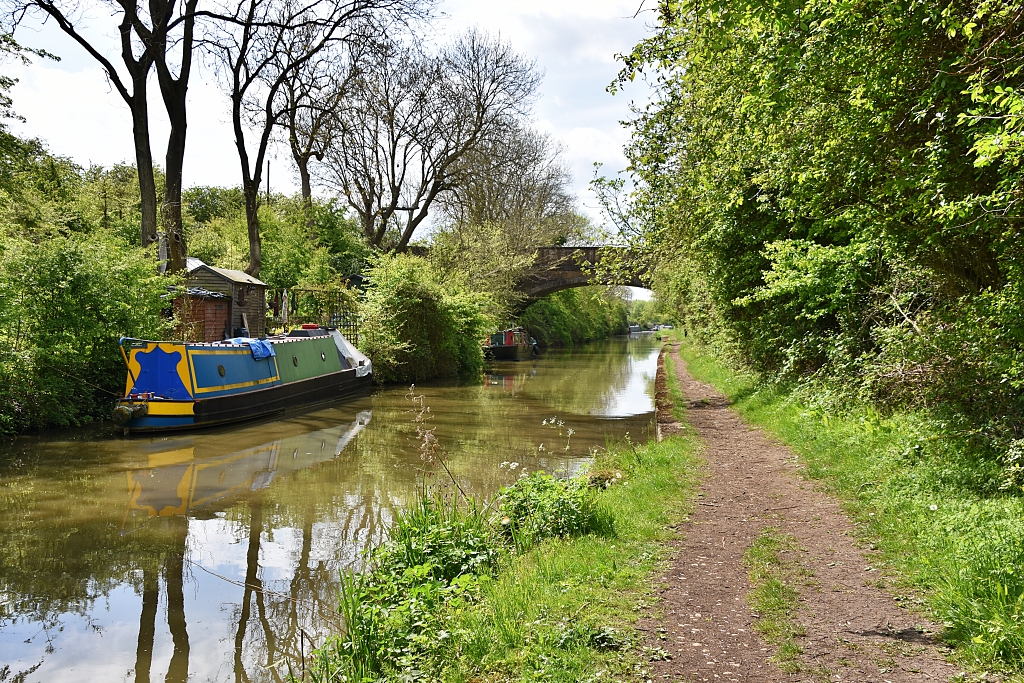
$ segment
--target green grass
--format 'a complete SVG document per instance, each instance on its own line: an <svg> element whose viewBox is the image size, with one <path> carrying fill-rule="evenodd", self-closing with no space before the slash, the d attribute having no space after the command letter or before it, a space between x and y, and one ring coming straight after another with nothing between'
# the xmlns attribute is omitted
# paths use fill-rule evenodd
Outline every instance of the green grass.
<svg viewBox="0 0 1024 683"><path fill-rule="evenodd" d="M688 513L697 475L694 441L675 438L622 450L599 461L601 468L621 469L624 479L603 492L598 502L614 521L614 533L545 541L524 555L515 558L485 589L479 609L464 614L459 625L475 635L461 652L448 680L467 681L484 672L487 680L586 681L641 669L646 665L631 626L654 602L653 575L668 551L664 543L675 535L670 526L682 521Z"/></svg>
<svg viewBox="0 0 1024 683"><path fill-rule="evenodd" d="M747 597L748 602L757 615L754 627L766 641L778 648L771 659L786 673L794 673L800 670L799 656L802 651L795 639L805 633L802 626L791 618L798 608L798 591L791 585L792 567L781 558L780 551L796 549L795 537L780 533L777 529L766 528L744 553L744 563L747 567L752 588Z"/></svg>
<svg viewBox="0 0 1024 683"><path fill-rule="evenodd" d="M692 375L717 387L732 399L734 408L750 422L759 425L793 448L806 466L807 475L820 481L824 488L843 500L861 535L862 542L875 544L881 551L899 601L923 609L944 625L943 636L954 648L954 657L965 669L1002 671L1011 681L1024 681L1024 538L1024 499L998 490L999 466L975 455L968 445L950 438L942 423L924 413L881 415L869 406L852 406L838 412L816 392L829 392L828 387L792 388L759 385L756 377L738 372L686 342L680 349Z"/></svg>
<svg viewBox="0 0 1024 683"><path fill-rule="evenodd" d="M687 517L699 475L696 440L677 436L658 443L636 445L628 442L597 457L591 471L612 484L596 493L595 523L590 533L537 540L523 553L519 544L506 544L499 559L478 563L476 571L449 582L438 567L455 566L444 558L461 559L462 536L482 537L476 516L456 513L442 505L422 506L404 516L397 536L373 555L386 559L387 573L345 585L343 606L350 622L364 631L338 635L319 651L311 680L327 683L358 680L433 680L457 682L484 681L591 681L645 676L649 660L665 653L644 650L633 626L639 617L650 614L657 601L655 577L668 554L667 542L677 535L673 527ZM434 539L425 556L406 561L424 546L413 536ZM499 543L505 530L497 530L490 541ZM372 665L353 663L352 652ZM428 532L405 533L415 526Z"/></svg>
<svg viewBox="0 0 1024 683"><path fill-rule="evenodd" d="M669 397L672 404L674 418L682 424L685 424L685 407L686 403L676 373L675 362L671 354L666 350L664 357L666 375L668 379Z"/></svg>

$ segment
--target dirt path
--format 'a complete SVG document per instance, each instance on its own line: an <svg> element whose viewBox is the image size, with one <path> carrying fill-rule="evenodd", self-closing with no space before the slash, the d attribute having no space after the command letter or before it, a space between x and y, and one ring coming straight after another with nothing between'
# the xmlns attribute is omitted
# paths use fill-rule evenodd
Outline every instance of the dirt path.
<svg viewBox="0 0 1024 683"><path fill-rule="evenodd" d="M687 403L687 419L705 443L706 472L695 511L681 529L684 535L663 582L663 620L648 620L640 626L649 632L649 646L662 648L673 658L651 663L650 679L679 681L846 681L867 682L947 681L959 671L944 660L931 635L937 626L902 608L878 585L884 585L873 565L872 552L855 547L853 526L834 500L814 490L813 483L802 479L794 454L741 421L716 389L691 378L674 345L671 351ZM798 673L785 673L768 658L775 652L753 629L755 617L745 599L751 587L742 555L764 529L773 527L796 538L798 548L782 556L797 569L795 586L800 594L796 620L806 632L795 640L801 648Z"/></svg>

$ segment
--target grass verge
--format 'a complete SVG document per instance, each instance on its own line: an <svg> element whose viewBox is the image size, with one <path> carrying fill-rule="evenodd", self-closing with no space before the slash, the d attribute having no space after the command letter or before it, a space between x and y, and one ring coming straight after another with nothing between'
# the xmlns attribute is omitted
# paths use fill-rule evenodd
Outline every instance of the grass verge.
<svg viewBox="0 0 1024 683"><path fill-rule="evenodd" d="M794 673L800 670L799 656L802 651L795 638L804 634L803 628L792 619L798 608L798 591L790 585L790 569L780 556L780 551L796 549L796 541L792 536L780 533L777 529L767 527L744 553L744 563L748 570L752 588L747 597L748 602L757 615L754 627L768 643L776 646L777 650L771 659L785 673Z"/></svg>
<svg viewBox="0 0 1024 683"><path fill-rule="evenodd" d="M954 658L967 669L1002 672L1006 681L1024 682L1024 500L1018 495L998 491L999 465L977 457L967 444L950 439L941 422L924 413L900 413L884 416L865 405L836 410L814 393L828 388L789 388L759 385L756 377L739 373L694 345L683 342L680 351L692 375L719 388L748 421L761 426L794 449L806 466L806 473L844 501L865 543L873 543L882 551L898 600L923 608L944 625L943 636L954 649Z"/></svg>
<svg viewBox="0 0 1024 683"><path fill-rule="evenodd" d="M456 682L485 681L593 681L646 675L647 661L664 653L643 650L632 626L639 617L649 614L655 599L652 578L667 554L666 543L675 533L671 527L687 516L698 475L695 440L674 436L660 443L627 444L597 457L587 478L589 494L581 494L579 481L558 485L535 473L504 492L505 503L486 525L481 523L480 505L462 507L450 497L421 503L395 524L390 540L372 553L369 573L347 580L342 601L350 631L331 639L318 651L310 680L325 682L431 680ZM581 525L573 522L584 517L590 521Z"/></svg>
<svg viewBox="0 0 1024 683"><path fill-rule="evenodd" d="M673 416L682 425L686 425L685 412L685 408L686 404L675 368L675 362L667 346L664 355L665 370L669 392L669 396L672 407Z"/></svg>

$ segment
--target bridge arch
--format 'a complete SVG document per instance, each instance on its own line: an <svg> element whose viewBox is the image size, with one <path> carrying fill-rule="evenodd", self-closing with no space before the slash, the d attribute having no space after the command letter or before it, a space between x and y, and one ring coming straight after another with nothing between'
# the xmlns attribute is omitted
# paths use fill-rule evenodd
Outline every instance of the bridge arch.
<svg viewBox="0 0 1024 683"><path fill-rule="evenodd" d="M624 278L618 278L613 282L603 281L593 276L593 270L603 257L611 255L624 255L626 250L616 247L545 247L539 249L533 265L515 287L524 297L524 307L550 294L570 288L599 284L629 286L645 288L649 285L641 279L647 274L646 268L640 268L627 274L628 281Z"/></svg>

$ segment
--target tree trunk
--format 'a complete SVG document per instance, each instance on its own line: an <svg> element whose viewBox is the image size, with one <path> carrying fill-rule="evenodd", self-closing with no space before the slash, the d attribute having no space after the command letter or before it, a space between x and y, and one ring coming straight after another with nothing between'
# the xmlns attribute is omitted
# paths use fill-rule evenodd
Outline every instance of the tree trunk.
<svg viewBox="0 0 1024 683"><path fill-rule="evenodd" d="M133 120L133 136L136 154L136 164L140 190L141 212L141 225L140 244L145 247L157 241L157 219L156 192L148 122L148 108L146 82L147 73L133 74L134 90L133 102L130 107Z"/></svg>
<svg viewBox="0 0 1024 683"><path fill-rule="evenodd" d="M254 178L244 182L244 192L246 207L246 218L250 251L249 264L245 271L255 278L259 278L262 262L262 257L260 231L258 212L259 204L259 174Z"/></svg>
<svg viewBox="0 0 1024 683"><path fill-rule="evenodd" d="M183 271L186 267L187 250L183 232L181 198L183 161L185 150L187 124L186 101L193 49L195 13L198 0L187 0L182 9L182 38L174 44L182 50L178 77L174 78L168 64L167 24L173 14L176 0L150 0L149 7L155 23L162 27L153 34L150 49L154 57L162 97L171 127L165 159L166 167L164 217L164 225L168 240L168 272L175 273Z"/></svg>
<svg viewBox="0 0 1024 683"><path fill-rule="evenodd" d="M166 174L164 214L164 225L168 240L168 272L176 273L183 271L186 267L187 251L183 233L181 200L182 186L182 173L187 123L185 116L184 98L182 95L179 110L174 111L171 117L171 132L169 137L166 158ZM172 114L171 108L168 106L168 113Z"/></svg>
<svg viewBox="0 0 1024 683"><path fill-rule="evenodd" d="M295 156L295 160L299 171L300 179L301 195L304 207L308 210L312 208L311 189L311 180L308 168L309 159L299 156Z"/></svg>

